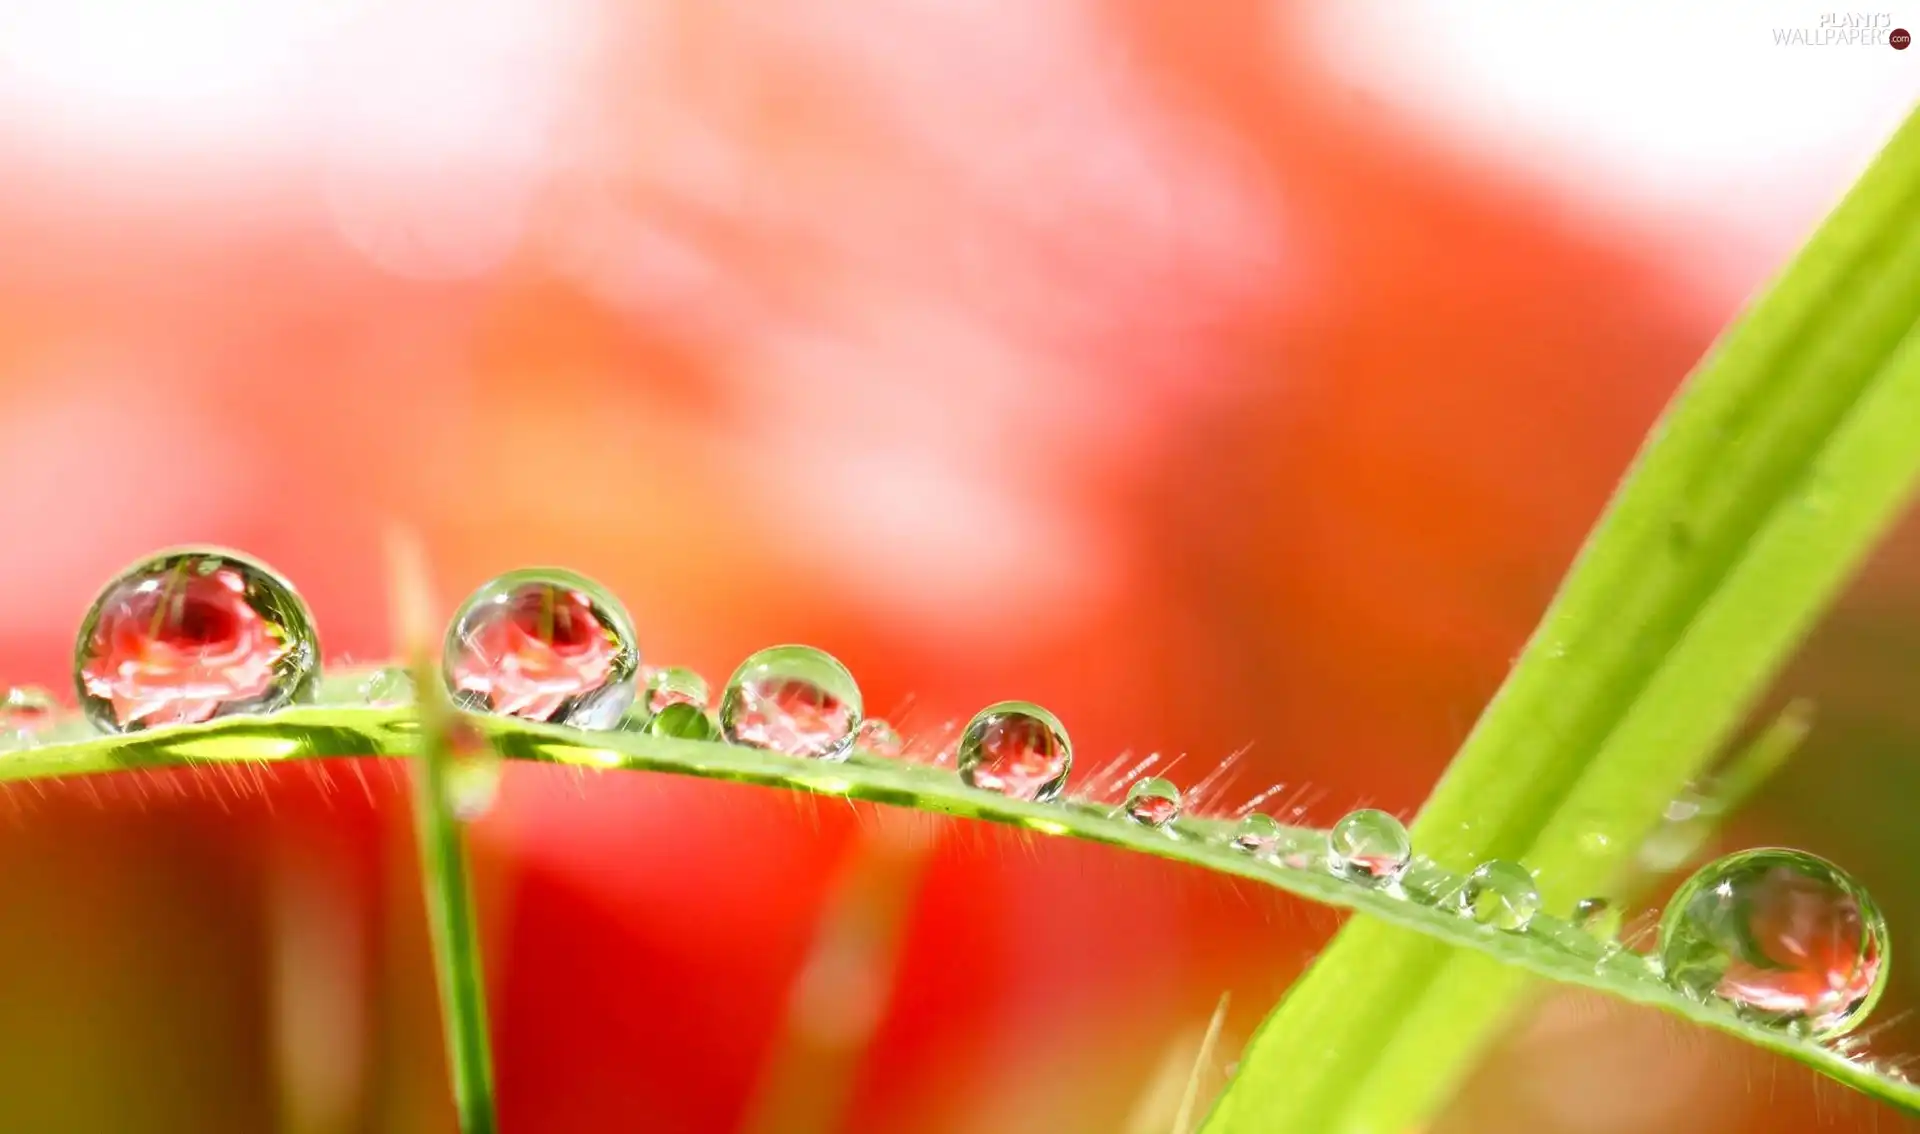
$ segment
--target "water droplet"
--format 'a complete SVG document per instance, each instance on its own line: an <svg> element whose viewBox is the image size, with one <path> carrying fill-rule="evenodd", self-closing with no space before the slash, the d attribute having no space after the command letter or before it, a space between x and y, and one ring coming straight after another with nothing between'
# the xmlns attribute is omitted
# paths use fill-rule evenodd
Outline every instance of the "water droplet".
<svg viewBox="0 0 1920 1134"><path fill-rule="evenodd" d="M1123 807L1125 815L1134 822L1155 829L1164 828L1180 814L1181 802L1179 789L1168 780L1158 777L1150 777L1138 781L1129 789Z"/></svg>
<svg viewBox="0 0 1920 1134"><path fill-rule="evenodd" d="M406 668L398 666L386 666L373 670L358 684L358 695L362 702L373 707L398 707L412 704L416 698L412 676Z"/></svg>
<svg viewBox="0 0 1920 1134"><path fill-rule="evenodd" d="M745 660L730 678L720 706L720 728L729 742L810 758L838 761L849 755L863 709L861 695L852 674L831 655L810 646L788 645L761 650Z"/></svg>
<svg viewBox="0 0 1920 1134"><path fill-rule="evenodd" d="M0 731L35 732L50 724L57 710L57 703L48 691L37 686L16 686L8 688L0 699Z"/></svg>
<svg viewBox="0 0 1920 1134"><path fill-rule="evenodd" d="M450 625L443 648L443 674L449 695L463 709L590 729L605 729L617 726L634 697L639 658L632 622L617 599L593 582L571 571L542 568L510 572L483 585L464 602Z"/></svg>
<svg viewBox="0 0 1920 1134"><path fill-rule="evenodd" d="M76 644L75 681L81 710L93 725L106 732L123 732L164 725L197 723L225 715L269 712L310 697L319 676L319 646L307 608L288 583L261 563L233 552L208 547L160 552L116 575L95 599L81 625Z"/></svg>
<svg viewBox="0 0 1920 1134"><path fill-rule="evenodd" d="M1541 896L1531 872L1519 864L1497 859L1481 863L1466 879L1458 898L1460 911L1481 924L1508 931L1524 931L1541 906Z"/></svg>
<svg viewBox="0 0 1920 1134"><path fill-rule="evenodd" d="M708 683L702 675L688 667L671 666L655 669L646 682L646 708L649 713L658 714L673 704L691 704L704 710L709 703L710 691Z"/></svg>
<svg viewBox="0 0 1920 1134"><path fill-rule="evenodd" d="M448 757L441 770L441 789L449 811L461 822L475 822L491 809L498 796L500 783L504 770L504 760L483 733L469 721L455 720L450 728Z"/></svg>
<svg viewBox="0 0 1920 1134"><path fill-rule="evenodd" d="M682 701L670 703L649 717L642 730L650 735L680 739L702 741L718 739L720 732L707 712L701 705Z"/></svg>
<svg viewBox="0 0 1920 1134"><path fill-rule="evenodd" d="M1270 816L1260 813L1252 813L1242 819L1230 841L1235 849L1257 856L1265 856L1274 852L1281 840L1283 832L1279 823Z"/></svg>
<svg viewBox="0 0 1920 1134"><path fill-rule="evenodd" d="M57 711L57 704L49 692L37 686L16 686L8 689L0 697L0 751L12 751L31 746L37 742L37 734L52 724Z"/></svg>
<svg viewBox="0 0 1920 1134"><path fill-rule="evenodd" d="M887 721L881 718L866 718L858 730L857 748L875 755L891 759L900 758L904 750L904 743L898 731Z"/></svg>
<svg viewBox="0 0 1920 1134"><path fill-rule="evenodd" d="M1356 879L1388 882L1396 879L1403 873L1411 859L1412 844L1405 826L1391 814L1373 809L1361 809L1344 816L1328 833L1329 865L1337 872Z"/></svg>
<svg viewBox="0 0 1920 1134"><path fill-rule="evenodd" d="M1886 922L1872 899L1849 875L1828 861L1800 851L1772 848L1742 852L1713 861L1681 885L1660 924L1660 956L1668 983L1697 998L1723 998L1751 1018L1782 1027L1804 1028L1817 1036L1837 1036L1863 1021L1885 987L1888 943Z"/></svg>
<svg viewBox="0 0 1920 1134"><path fill-rule="evenodd" d="M1050 801L1061 793L1072 766L1071 742L1057 717L1040 706L1020 701L1005 701L984 708L971 719L961 734L956 756L960 777L970 786L1038 802Z"/></svg>
<svg viewBox="0 0 1920 1134"><path fill-rule="evenodd" d="M1618 943L1623 927L1623 911L1608 899L1601 897L1590 897L1577 901L1573 908L1571 919L1573 925L1605 943Z"/></svg>

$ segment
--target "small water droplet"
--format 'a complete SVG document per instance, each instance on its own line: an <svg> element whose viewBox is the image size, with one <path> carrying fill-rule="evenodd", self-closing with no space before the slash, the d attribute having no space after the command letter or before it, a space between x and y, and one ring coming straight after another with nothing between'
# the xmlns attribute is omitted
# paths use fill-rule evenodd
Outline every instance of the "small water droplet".
<svg viewBox="0 0 1920 1134"><path fill-rule="evenodd" d="M1133 822L1155 829L1164 828L1180 814L1181 800L1178 788L1168 780L1158 777L1150 777L1136 782L1129 790L1123 806L1124 814Z"/></svg>
<svg viewBox="0 0 1920 1134"><path fill-rule="evenodd" d="M118 574L94 599L77 636L74 670L80 707L90 723L105 732L126 732L155 726L197 723L225 715L269 712L310 697L319 676L319 645L307 608L292 587L265 565L233 552L208 547L160 552Z"/></svg>
<svg viewBox="0 0 1920 1134"><path fill-rule="evenodd" d="M16 686L8 689L0 697L0 751L11 751L33 746L37 741L38 734L52 724L57 711L57 704L49 692L37 686Z"/></svg>
<svg viewBox="0 0 1920 1134"><path fill-rule="evenodd" d="M646 708L649 713L658 714L672 704L691 704L704 710L709 703L710 695L709 684L701 674L687 667L669 666L654 670L646 683Z"/></svg>
<svg viewBox="0 0 1920 1134"><path fill-rule="evenodd" d="M730 678L720 709L720 730L730 742L809 758L838 761L849 755L863 711L862 697L852 674L831 655L807 645L786 645L762 650L748 657Z"/></svg>
<svg viewBox="0 0 1920 1134"><path fill-rule="evenodd" d="M639 658L632 622L618 600L592 581L569 570L538 568L512 572L485 583L460 606L444 642L442 669L448 693L460 708L588 729L608 729L618 724L635 696Z"/></svg>
<svg viewBox="0 0 1920 1134"><path fill-rule="evenodd" d="M1072 765L1072 747L1060 720L1047 710L1029 702L1007 701L991 705L977 713L962 731L956 754L959 775L967 785L1041 803L1057 797L1064 786Z"/></svg>
<svg viewBox="0 0 1920 1134"><path fill-rule="evenodd" d="M1496 859L1482 863L1469 875L1460 891L1458 901L1461 912L1481 924L1504 930L1517 932L1526 929L1541 906L1541 896L1531 872L1517 863Z"/></svg>
<svg viewBox="0 0 1920 1134"><path fill-rule="evenodd" d="M373 670L359 684L357 689L359 700L372 707L398 707L412 704L415 699L414 683L408 670L399 666L386 666Z"/></svg>
<svg viewBox="0 0 1920 1134"><path fill-rule="evenodd" d="M57 703L48 691L38 686L15 686L7 689L0 699L0 731L36 732L50 724L57 710Z"/></svg>
<svg viewBox="0 0 1920 1134"><path fill-rule="evenodd" d="M441 789L448 809L459 822L474 822L486 814L497 800L505 761L482 732L469 721L455 720L450 728L448 757L441 771Z"/></svg>
<svg viewBox="0 0 1920 1134"><path fill-rule="evenodd" d="M700 705L684 701L670 703L650 716L641 730L650 735L687 740L704 741L719 739L720 732L709 713Z"/></svg>
<svg viewBox="0 0 1920 1134"><path fill-rule="evenodd" d="M1274 852L1280 842L1283 833L1280 824L1270 816L1260 813L1252 813L1243 818L1235 831L1231 841L1234 848L1249 854L1263 857Z"/></svg>
<svg viewBox="0 0 1920 1134"><path fill-rule="evenodd" d="M1805 1027L1813 1036L1833 1037L1852 1029L1868 1015L1886 985L1887 926L1876 904L1859 884L1835 864L1802 851L1769 848L1728 855L1703 867L1677 890L1660 924L1659 955L1669 984L1699 999L1725 999L1751 1019L1781 1027Z"/></svg>
<svg viewBox="0 0 1920 1134"><path fill-rule="evenodd" d="M1588 933L1603 943L1618 945L1623 925L1623 912L1620 907L1604 897L1588 897L1575 902L1570 920L1574 926Z"/></svg>
<svg viewBox="0 0 1920 1134"><path fill-rule="evenodd" d="M884 718L867 718L861 723L858 733L856 747L871 754L891 759L901 758L904 749L904 744L899 732Z"/></svg>
<svg viewBox="0 0 1920 1134"><path fill-rule="evenodd" d="M1404 872L1412 856L1412 843L1405 826L1391 814L1375 809L1362 809L1350 813L1335 824L1328 834L1329 865L1335 871L1351 878L1383 883L1395 880Z"/></svg>

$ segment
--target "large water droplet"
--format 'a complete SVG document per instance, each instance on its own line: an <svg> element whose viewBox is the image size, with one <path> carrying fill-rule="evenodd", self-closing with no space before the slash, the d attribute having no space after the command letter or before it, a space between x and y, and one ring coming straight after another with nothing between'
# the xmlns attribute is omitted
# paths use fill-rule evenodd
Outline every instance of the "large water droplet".
<svg viewBox="0 0 1920 1134"><path fill-rule="evenodd" d="M635 695L639 656L631 620L617 599L589 579L569 571L543 568L512 572L488 582L465 600L448 631L443 651L443 675L449 694L461 708L589 729L608 729L618 724Z"/></svg>
<svg viewBox="0 0 1920 1134"><path fill-rule="evenodd" d="M1411 859L1412 844L1405 826L1391 814L1374 809L1362 809L1350 813L1335 824L1328 834L1329 865L1336 871L1352 878L1385 883L1397 879L1405 870Z"/></svg>
<svg viewBox="0 0 1920 1134"><path fill-rule="evenodd" d="M1835 864L1801 851L1769 848L1728 855L1703 867L1677 890L1660 924L1660 959L1668 982L1696 998L1721 997L1752 1018L1784 1026L1803 1026L1819 1037L1845 1033L1865 1018L1886 985L1887 926L1875 903L1861 886Z"/></svg>
<svg viewBox="0 0 1920 1134"><path fill-rule="evenodd" d="M898 731L887 721L881 718L866 718L859 727L856 747L871 754L891 759L900 758L904 751L904 743Z"/></svg>
<svg viewBox="0 0 1920 1134"><path fill-rule="evenodd" d="M1603 943L1618 943L1623 925L1623 912L1618 905L1603 897L1588 897L1575 903L1570 920L1574 926L1588 933Z"/></svg>
<svg viewBox="0 0 1920 1134"><path fill-rule="evenodd" d="M288 583L261 563L230 551L206 547L161 552L121 572L98 594L82 623L76 642L75 681L80 707L89 721L105 732L123 732L164 725L196 723L231 714L268 712L310 697L319 676L319 646L307 608Z"/></svg>
<svg viewBox="0 0 1920 1134"><path fill-rule="evenodd" d="M1124 814L1133 822L1155 829L1163 828L1179 816L1181 805L1180 793L1176 786L1164 778L1151 777L1135 782L1129 790L1123 806Z"/></svg>
<svg viewBox="0 0 1920 1134"><path fill-rule="evenodd" d="M710 700L710 689L705 677L688 667L670 666L655 669L646 682L646 710L652 714L658 714L673 704L688 704L697 706L704 710Z"/></svg>
<svg viewBox="0 0 1920 1134"><path fill-rule="evenodd" d="M1482 863L1469 875L1461 889L1458 900L1460 911L1478 922L1498 929L1517 932L1526 929L1541 906L1541 896L1531 872L1517 863L1496 859Z"/></svg>
<svg viewBox="0 0 1920 1134"><path fill-rule="evenodd" d="M1064 727L1052 713L1027 701L1004 701L980 710L964 728L955 754L960 776L965 784L1040 803L1057 797L1063 788L1072 765L1072 748Z"/></svg>
<svg viewBox="0 0 1920 1134"><path fill-rule="evenodd" d="M745 660L730 678L720 706L720 728L729 742L810 758L838 761L849 755L863 709L861 694L851 673L831 655L810 646L788 645L761 650Z"/></svg>
<svg viewBox="0 0 1920 1134"><path fill-rule="evenodd" d="M1231 839L1232 846L1237 850L1260 857L1273 853L1280 843L1283 832L1279 823L1270 816L1257 812L1248 815L1241 820Z"/></svg>

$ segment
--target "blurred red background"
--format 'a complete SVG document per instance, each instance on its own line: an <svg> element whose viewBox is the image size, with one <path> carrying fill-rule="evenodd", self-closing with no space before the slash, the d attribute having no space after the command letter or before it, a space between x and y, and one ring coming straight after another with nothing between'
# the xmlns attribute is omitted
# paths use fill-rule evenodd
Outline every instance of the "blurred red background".
<svg viewBox="0 0 1920 1134"><path fill-rule="evenodd" d="M805 5L414 0L402 5L0 3L0 501L0 677L66 688L72 633L96 587L152 547L211 540L259 554L303 588L335 661L388 652L380 535L397 522L425 537L446 607L493 573L544 562L588 572L626 599L650 662L687 662L717 680L759 645L805 640L849 663L873 711L924 737L1000 697L1037 699L1068 722L1082 777L1156 751L1190 784L1248 748L1210 800L1223 810L1283 781L1324 821L1363 801L1410 814L1499 679L1648 424L1715 332L1799 242L1920 92L1912 59L1881 49L1774 47L1772 30L1817 20L1793 5L1538 12L1518 6L885 0L856 12ZM508 1132L798 1130L1149 1131L1220 993L1232 992L1224 1060L1336 926L1333 913L1154 861L977 826L918 824L923 873L871 810L736 786L521 768L479 828L503 1123ZM394 769L349 765L13 788L0 835L0 1126L21 1130L349 1132L450 1130L404 798ZM1920 914L1910 828L1920 719L1904 686L1920 648L1920 543L1908 529L1877 560L1782 687L1821 704L1814 740L1727 840L1800 844L1846 862L1882 897L1899 933ZM1558 995L1499 1052L1438 1129L1461 1132L1891 1129L1897 1117L1666 1019ZM822 911L844 902L902 920L899 961L821 985L873 1017L780 1038ZM1897 1023L1875 1046L1911 1053L1920 1031ZM1900 967L1886 1017L1914 1003Z"/></svg>

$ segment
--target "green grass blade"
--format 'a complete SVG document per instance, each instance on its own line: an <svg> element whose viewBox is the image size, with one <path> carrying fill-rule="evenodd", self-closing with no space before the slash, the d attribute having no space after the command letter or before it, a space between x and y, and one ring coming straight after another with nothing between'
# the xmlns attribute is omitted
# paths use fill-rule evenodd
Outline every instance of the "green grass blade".
<svg viewBox="0 0 1920 1134"><path fill-rule="evenodd" d="M1583 895L1609 893L1664 809L1731 731L1909 496L1920 459L1920 114L1910 119L1778 282L1714 349L1661 420L1519 661L1429 801L1414 829L1418 848L1457 869L1489 857L1520 859L1537 870L1550 908L1564 909ZM1341 1134L1410 1128L1440 1105L1526 991L1522 974L1373 922L1356 922L1342 934L1256 1035L1208 1130Z"/></svg>
<svg viewBox="0 0 1920 1134"><path fill-rule="evenodd" d="M463 822L453 812L456 768L455 729L460 720L445 693L430 653L432 605L427 596L424 565L417 549L402 544L394 553L394 605L401 643L411 658L418 713L405 723L415 726L414 784L416 831L440 1002L450 1084L462 1134L493 1134L497 1130L484 970Z"/></svg>
<svg viewBox="0 0 1920 1134"><path fill-rule="evenodd" d="M821 763L723 743L657 737L634 731L593 733L496 717L464 717L503 757L606 772L649 771L764 785L1009 825L1038 834L1081 839L1254 881L1314 902L1366 915L1355 925L1378 925L1408 941L1430 944L1441 954L1480 958L1494 971L1543 978L1659 1009L1789 1056L1855 1089L1908 1111L1920 1114L1920 1086L1868 1062L1742 1020L1728 1011L1688 1000L1666 987L1631 953L1603 961L1595 942L1558 917L1542 915L1523 933L1504 933L1475 924L1440 904L1460 885L1461 875L1437 866L1420 866L1408 874L1404 896L1346 880L1321 867L1326 833L1308 828L1287 828L1279 855L1298 854L1297 867L1238 851L1230 845L1237 824L1231 819L1183 816L1163 831L1146 828L1120 817L1112 804L1084 801L1036 804L966 787L951 770L856 753L844 764ZM0 783L148 768L191 767L209 770L310 758L417 755L424 737L415 711L337 706L290 709L268 717L223 719L201 725L66 742L0 755ZM327 690L350 690L363 675L346 671L328 679Z"/></svg>

